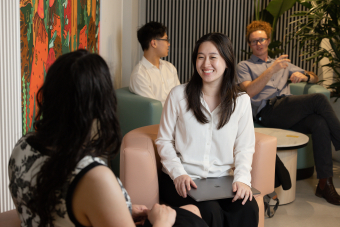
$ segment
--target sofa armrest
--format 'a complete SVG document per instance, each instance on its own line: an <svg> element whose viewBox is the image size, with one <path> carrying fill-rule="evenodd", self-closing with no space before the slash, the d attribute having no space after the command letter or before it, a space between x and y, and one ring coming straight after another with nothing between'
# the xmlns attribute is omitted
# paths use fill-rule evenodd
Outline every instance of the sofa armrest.
<svg viewBox="0 0 340 227"><path fill-rule="evenodd" d="M261 192L261 197L274 191L275 167L276 154L277 144L277 138L272 136L266 135L261 133L255 132L256 143L255 144L255 152L253 156L252 170L251 174L252 178L252 186L257 189Z"/></svg>
<svg viewBox="0 0 340 227"><path fill-rule="evenodd" d="M153 134L148 134L148 132L144 130L143 131L136 129L125 135L122 142L120 154L120 178L130 197L133 204L137 204L146 205L150 210L155 203L159 203L159 192L158 179L155 149L153 141L157 134L158 129L158 125L154 126L144 127L140 129L150 128Z"/></svg>
<svg viewBox="0 0 340 227"><path fill-rule="evenodd" d="M163 107L160 101L153 99L140 96L130 92L128 87L124 87L116 90L117 102L117 111L119 122L121 127L122 135L124 135L133 129L149 125L159 124Z"/></svg>
<svg viewBox="0 0 340 227"><path fill-rule="evenodd" d="M310 94L317 93L321 93L323 94L330 99L330 91L320 85L316 84L306 83L307 82L303 82L299 83L292 83L288 86L290 86L290 92L295 95Z"/></svg>

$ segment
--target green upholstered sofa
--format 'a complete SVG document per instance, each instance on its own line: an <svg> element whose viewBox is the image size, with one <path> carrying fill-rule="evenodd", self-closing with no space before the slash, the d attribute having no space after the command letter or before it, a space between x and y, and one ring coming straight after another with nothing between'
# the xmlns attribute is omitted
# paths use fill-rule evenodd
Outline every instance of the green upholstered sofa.
<svg viewBox="0 0 340 227"><path fill-rule="evenodd" d="M162 111L163 107L160 101L140 96L130 92L128 87L126 87L115 90L117 98L117 111L119 122L121 129L122 137L130 131L137 128L150 125L159 124ZM111 167L116 176L119 176L119 153L116 157L111 160Z"/></svg>
<svg viewBox="0 0 340 227"><path fill-rule="evenodd" d="M312 176L314 172L314 162L313 153L312 140L311 135L308 135L310 140L306 147L305 147L298 149L297 168L297 180L308 178ZM329 100L330 98L330 93L328 90L321 86L316 84L311 84L303 82L295 84L291 83L290 86L290 90L292 94L297 95L308 94L317 93L321 93L325 95ZM257 123L254 123L255 128L256 127L264 127Z"/></svg>

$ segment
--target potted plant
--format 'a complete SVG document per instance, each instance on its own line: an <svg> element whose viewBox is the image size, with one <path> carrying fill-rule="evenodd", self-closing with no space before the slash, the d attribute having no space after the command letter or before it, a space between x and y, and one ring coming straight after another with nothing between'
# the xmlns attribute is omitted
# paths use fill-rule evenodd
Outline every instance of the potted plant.
<svg viewBox="0 0 340 227"><path fill-rule="evenodd" d="M333 74L332 83L326 86L327 88L331 90L331 97L336 97L335 102L340 96L340 13L340 0L318 0L314 1L308 0L301 0L299 2L310 3L310 8L306 11L298 12L291 16L298 18L293 22L294 26L294 32L293 37L297 39L303 54L306 56L306 60L316 59L316 64L325 59L328 60L326 64L320 66L325 69L324 71L332 70ZM330 43L328 45L324 45L325 41Z"/></svg>

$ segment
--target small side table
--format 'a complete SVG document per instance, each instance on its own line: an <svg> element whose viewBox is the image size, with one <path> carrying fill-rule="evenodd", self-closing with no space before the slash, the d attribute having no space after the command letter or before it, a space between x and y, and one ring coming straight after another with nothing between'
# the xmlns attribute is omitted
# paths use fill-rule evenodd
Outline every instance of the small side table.
<svg viewBox="0 0 340 227"><path fill-rule="evenodd" d="M273 136L277 138L277 154L289 172L291 179L292 187L288 190L283 190L281 186L274 189L277 194L281 205L287 204L292 202L295 200L296 188L296 182L297 160L297 149L307 145L309 137L301 133L296 132L287 130L272 128L255 128L255 132L257 132Z"/></svg>

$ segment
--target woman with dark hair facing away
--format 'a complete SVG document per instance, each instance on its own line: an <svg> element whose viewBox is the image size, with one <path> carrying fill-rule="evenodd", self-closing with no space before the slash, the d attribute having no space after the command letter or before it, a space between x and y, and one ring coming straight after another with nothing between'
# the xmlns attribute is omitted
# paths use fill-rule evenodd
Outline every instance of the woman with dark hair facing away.
<svg viewBox="0 0 340 227"><path fill-rule="evenodd" d="M13 150L9 163L10 190L23 226L41 227L50 226L66 227L71 226L133 226L137 223L142 223L146 226L180 226L186 226L182 220L197 223L187 226L206 226L203 220L196 215L200 215L197 207L190 205L181 209L155 204L151 211L142 205L132 205L129 197L119 180L100 158L115 155L120 149L120 130L116 113L116 98L108 66L98 54L91 54L85 50L78 50L59 57L48 71L43 86L38 90L37 99L39 111L36 117L35 132L30 133L20 139Z"/></svg>
<svg viewBox="0 0 340 227"><path fill-rule="evenodd" d="M165 103L161 119L160 126L156 143L163 167L163 171L160 177L160 199L172 206L181 206L187 204L194 204L199 208L202 216L209 226L219 227L224 226L234 227L247 226L258 226L258 206L253 196L250 188L252 159L255 147L255 136L249 96L238 88L235 74L234 57L231 40L225 35L218 33L213 33L202 36L196 43L192 56L192 62L194 69L193 76L187 84L177 86L170 93ZM234 198L210 201L198 202L187 196L187 191L197 187L192 179L216 177L220 177L234 174L233 191L237 193Z"/></svg>

